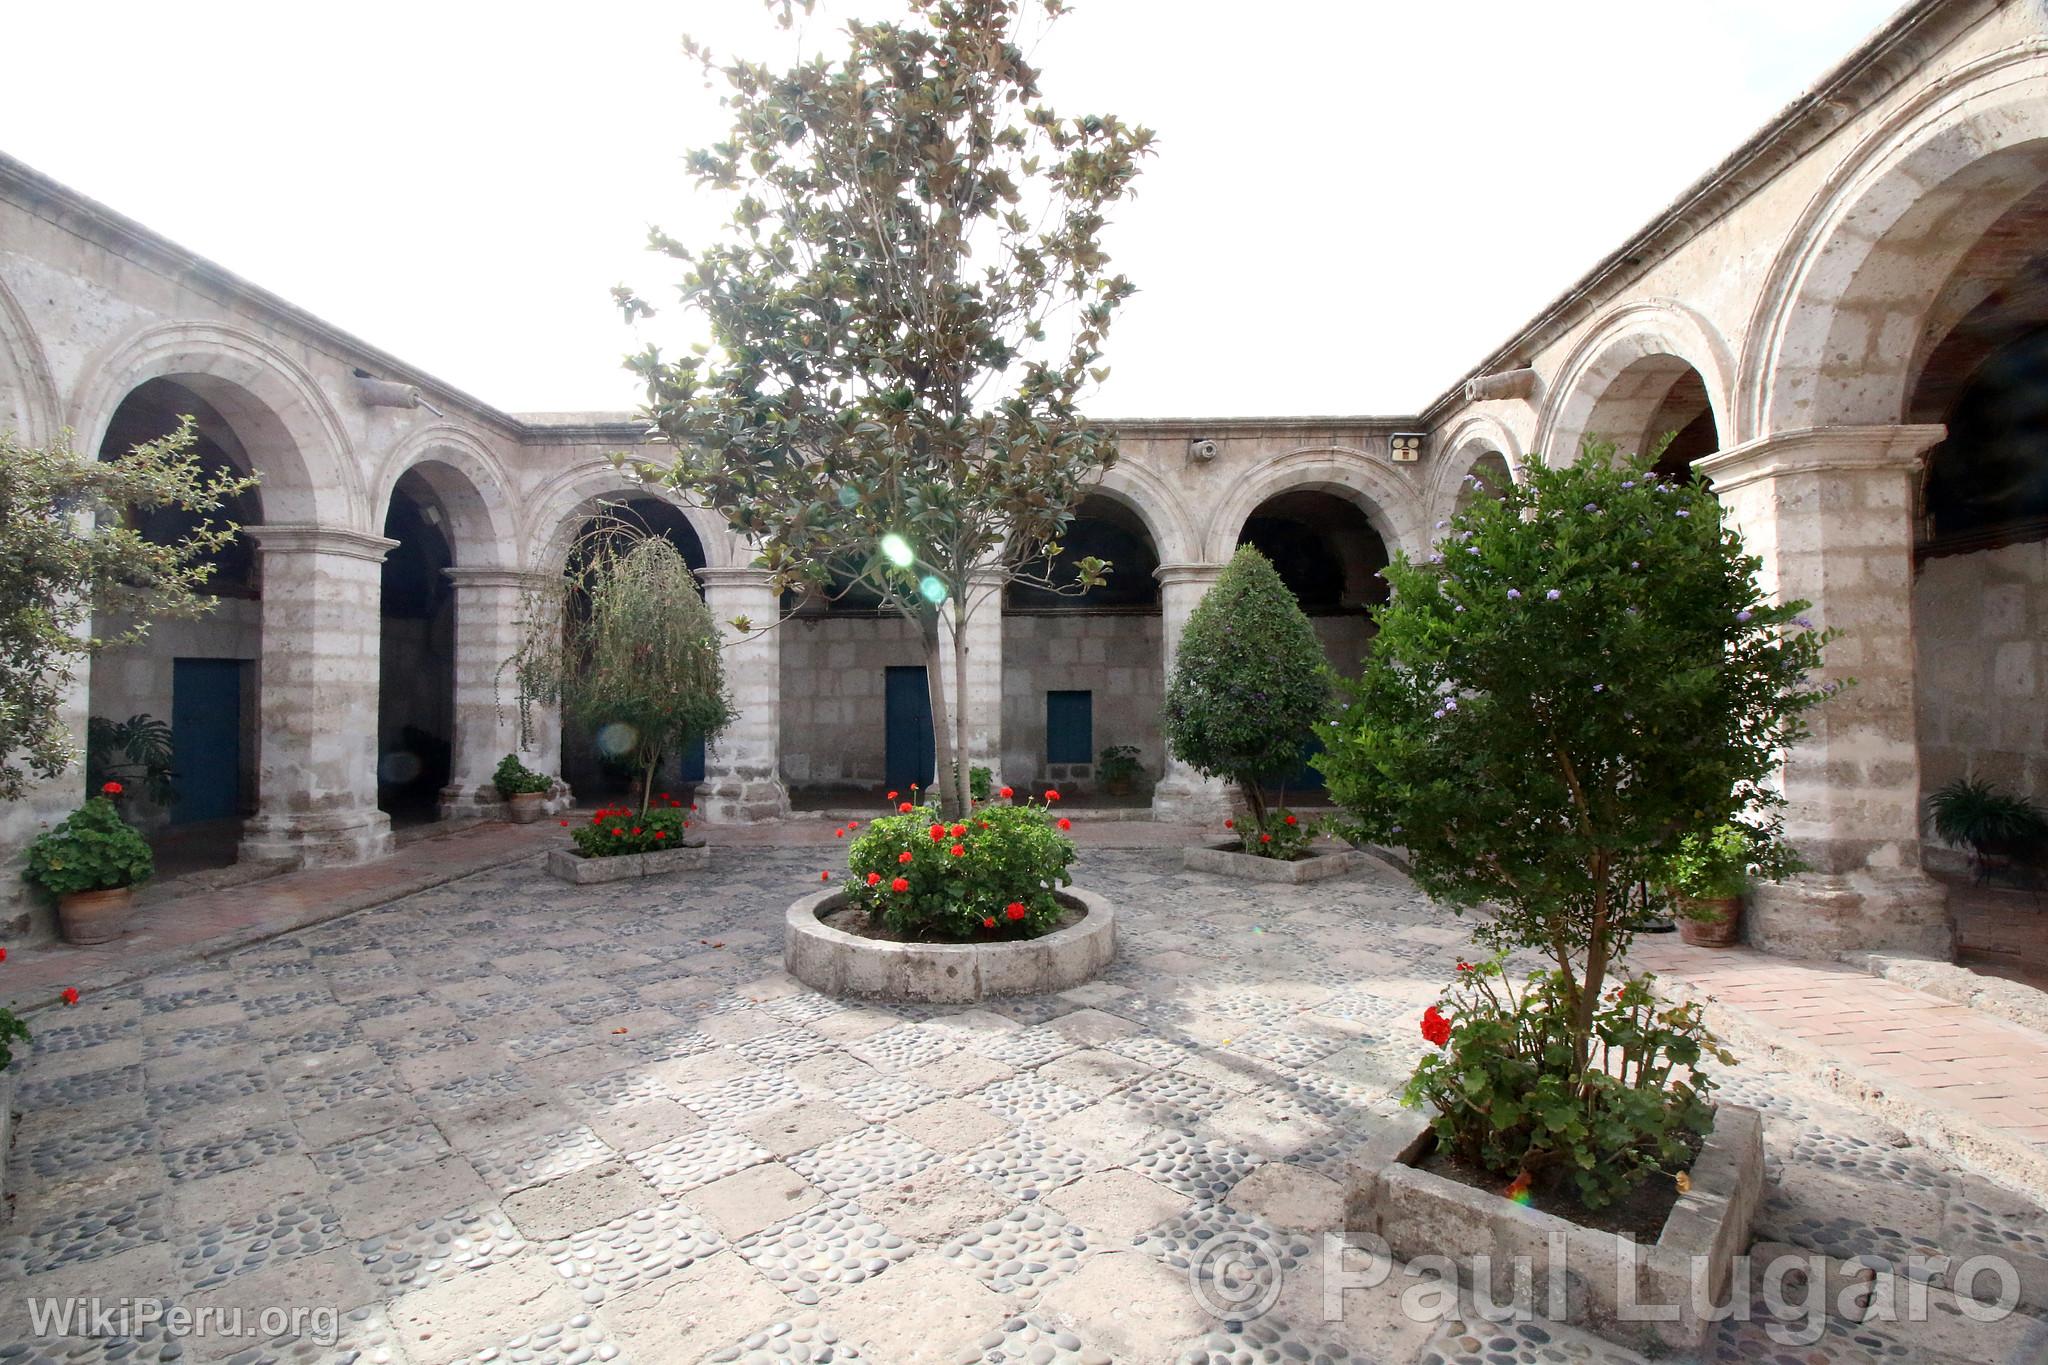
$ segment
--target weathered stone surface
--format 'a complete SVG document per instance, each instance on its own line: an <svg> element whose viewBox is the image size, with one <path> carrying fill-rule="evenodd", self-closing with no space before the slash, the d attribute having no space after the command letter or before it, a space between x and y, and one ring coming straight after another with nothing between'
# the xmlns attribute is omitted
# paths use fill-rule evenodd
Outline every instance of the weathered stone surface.
<svg viewBox="0 0 2048 1365"><path fill-rule="evenodd" d="M1345 876L1358 871L1368 864L1366 857L1351 850L1314 846L1301 859L1283 860L1249 855L1230 845L1189 846L1183 849L1184 865L1191 871L1232 878L1297 885Z"/></svg>
<svg viewBox="0 0 2048 1365"><path fill-rule="evenodd" d="M710 850L707 844L700 843L656 852L596 858L584 857L570 850L556 849L549 851L547 867L551 875L576 885L590 885L686 871L702 871L710 865Z"/></svg>
<svg viewBox="0 0 2048 1365"><path fill-rule="evenodd" d="M830 995L930 1003L963 1003L990 997L1063 990L1092 979L1115 957L1115 912L1107 897L1071 888L1058 894L1086 909L1082 921L1036 939L982 944L914 944L865 939L825 926L817 916L838 902L839 892L820 892L792 904L787 914L784 965L791 975Z"/></svg>

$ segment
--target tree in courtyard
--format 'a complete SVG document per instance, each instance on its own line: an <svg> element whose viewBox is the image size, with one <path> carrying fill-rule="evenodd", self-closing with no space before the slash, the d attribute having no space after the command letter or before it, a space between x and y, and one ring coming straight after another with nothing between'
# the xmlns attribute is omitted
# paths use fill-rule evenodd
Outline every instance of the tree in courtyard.
<svg viewBox="0 0 2048 1365"><path fill-rule="evenodd" d="M0 799L19 799L31 777L46 779L60 775L77 757L60 709L81 660L105 647L140 642L154 620L203 616L215 603L203 590L215 570L210 557L228 545L240 528L219 513L255 481L227 471L209 471L194 450L195 432L189 417L172 433L108 461L95 460L71 449L66 438L44 448L25 445L12 433L0 431ZM179 509L191 522L182 535L165 543L149 540L135 524L134 512ZM96 623L120 622L113 634L94 635Z"/></svg>
<svg viewBox="0 0 2048 1365"><path fill-rule="evenodd" d="M567 720L620 737L620 750L638 777L640 812L647 812L660 762L697 738L714 739L736 716L724 683L717 629L686 560L667 539L607 520L583 535L558 588L530 599L521 650L508 661L522 710L536 703L560 703Z"/></svg>
<svg viewBox="0 0 2048 1365"><path fill-rule="evenodd" d="M1252 828L1243 832L1247 851L1260 851L1252 840L1270 831L1263 782L1295 771L1331 701L1323 651L1312 626L1278 572L1255 547L1242 546L1192 612L1182 634L1162 712L1162 731L1173 755L1203 773L1236 783L1252 816Z"/></svg>
<svg viewBox="0 0 2048 1365"><path fill-rule="evenodd" d="M1058 17L1063 0L909 0L906 21L847 24L847 50L782 71L686 48L724 81L733 133L687 161L698 187L737 195L730 229L716 245L696 251L657 231L651 245L684 264L681 297L708 321L713 347L672 361L652 347L628 362L645 380L650 423L677 451L664 475L756 543L777 587L871 594L917 625L927 661L938 767L949 809L964 811L966 623L1013 579L1073 592L1099 583L1106 564L1089 558L1062 584L1049 581L1057 543L1083 490L1114 460L1114 433L1083 418L1077 400L1107 373L1098 363L1112 317L1134 287L1110 265L1100 241L1108 207L1128 194L1153 134L1103 114L1063 119L1045 104L1020 40L1028 10ZM629 320L654 310L623 286L617 294ZM952 627L950 698L943 621Z"/></svg>
<svg viewBox="0 0 2048 1365"><path fill-rule="evenodd" d="M1638 1157L1667 1159L1670 1116L1698 1096L1670 1072L1707 1048L1696 1017L1657 1005L1643 978L1624 978L1620 960L1643 923L1671 908L1658 884L1685 840L1728 825L1744 831L1753 872L1780 876L1794 864L1781 839L1783 798L1769 785L1784 750L1807 735L1804 717L1832 691L1812 680L1826 638L1801 615L1807 604L1767 602L1756 580L1761 561L1747 553L1704 482L1659 480L1647 459L1620 459L1611 446L1590 445L1576 465L1528 467L1523 481L1454 515L1425 563L1395 558L1370 660L1323 734L1327 751L1316 759L1358 837L1406 846L1415 878L1431 895L1456 907L1492 905L1476 935L1499 949L1532 948L1556 965L1518 999L1462 972L1464 1034L1439 1017L1430 1040L1457 1055L1446 1072L1427 1060L1422 1090L1487 1142L1513 1128L1523 1172L1564 1155L1589 1190ZM1500 1074L1498 1059L1520 1051L1530 1074ZM1556 1091L1541 1107L1530 1098L1543 1085ZM1629 1046L1657 1053L1626 1063Z"/></svg>

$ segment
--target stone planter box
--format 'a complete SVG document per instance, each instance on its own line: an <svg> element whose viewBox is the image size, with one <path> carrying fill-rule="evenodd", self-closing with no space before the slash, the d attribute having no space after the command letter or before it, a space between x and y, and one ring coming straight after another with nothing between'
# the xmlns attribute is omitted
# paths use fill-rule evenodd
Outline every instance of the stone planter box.
<svg viewBox="0 0 2048 1365"><path fill-rule="evenodd" d="M1311 848L1306 857L1291 862L1245 854L1232 844L1184 847L1184 867L1188 870L1237 879L1296 885L1310 883L1351 874L1364 868L1368 861L1363 855L1349 848Z"/></svg>
<svg viewBox="0 0 2048 1365"><path fill-rule="evenodd" d="M786 916L785 968L793 977L826 994L929 1003L968 1003L989 997L1064 990L1091 980L1112 961L1115 948L1114 911L1106 897L1085 890L1071 889L1058 893L1060 901L1086 909L1082 920L1036 939L994 943L944 944L896 943L865 938L826 926L818 917L842 903L841 891L816 892L792 904Z"/></svg>
<svg viewBox="0 0 2048 1365"><path fill-rule="evenodd" d="M15 1096L15 1080L12 1072L0 1073L0 1197L5 1195L5 1169L10 1164L8 1160L12 1135L12 1107Z"/></svg>
<svg viewBox="0 0 2048 1365"><path fill-rule="evenodd" d="M1734 1259L1748 1248L1751 1222L1760 1201L1763 1173L1760 1117L1754 1109L1723 1103L1691 1171L1691 1190L1678 1198L1656 1243L1640 1246L1617 1234L1590 1229L1409 1164L1429 1151L1433 1137L1421 1113L1405 1109L1354 1159L1347 1217L1351 1232L1376 1235L1403 1261L1427 1256L1451 1259L1466 1287L1486 1286L1498 1306L1515 1302L1518 1263L1532 1268L1533 1311L1546 1318L1561 1306L1566 1322L1651 1354L1696 1350L1712 1329L1695 1306L1719 1304L1729 1291Z"/></svg>
<svg viewBox="0 0 2048 1365"><path fill-rule="evenodd" d="M705 843L696 843L648 853L587 858L570 849L555 848L548 853L547 869L553 876L570 883L585 885L686 871L701 871L708 867L710 850Z"/></svg>

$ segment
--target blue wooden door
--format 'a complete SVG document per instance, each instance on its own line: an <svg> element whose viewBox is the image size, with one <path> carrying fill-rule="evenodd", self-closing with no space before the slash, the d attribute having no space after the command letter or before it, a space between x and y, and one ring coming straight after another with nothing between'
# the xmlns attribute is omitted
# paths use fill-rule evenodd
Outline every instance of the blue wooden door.
<svg viewBox="0 0 2048 1365"><path fill-rule="evenodd" d="M1046 760L1050 765L1089 764L1094 761L1092 722L1092 691L1048 691L1046 695Z"/></svg>
<svg viewBox="0 0 2048 1365"><path fill-rule="evenodd" d="M688 746L681 752L679 779L685 785L704 782L706 775L706 740L700 735L693 738Z"/></svg>
<svg viewBox="0 0 2048 1365"><path fill-rule="evenodd" d="M171 809L172 822L180 824L235 818L240 812L242 661L230 659L180 658L173 660L172 734L174 779L181 799Z"/></svg>
<svg viewBox="0 0 2048 1365"><path fill-rule="evenodd" d="M913 784L928 789L935 774L935 744L926 670L923 666L887 668L885 683L885 778L887 787L906 793Z"/></svg>

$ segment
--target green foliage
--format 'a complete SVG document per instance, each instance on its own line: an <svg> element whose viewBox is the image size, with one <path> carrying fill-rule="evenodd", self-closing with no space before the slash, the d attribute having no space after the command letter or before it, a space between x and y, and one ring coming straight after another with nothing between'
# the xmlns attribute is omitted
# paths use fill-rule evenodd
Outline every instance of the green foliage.
<svg viewBox="0 0 2048 1365"><path fill-rule="evenodd" d="M985 766L976 765L970 768L969 785L971 799L976 802L988 802L992 797L993 771Z"/></svg>
<svg viewBox="0 0 2048 1365"><path fill-rule="evenodd" d="M17 1043L26 1043L30 1041L30 1034L24 1022L8 1009L0 1006L0 1071L5 1071L11 1064L13 1059L12 1044Z"/></svg>
<svg viewBox="0 0 2048 1365"><path fill-rule="evenodd" d="M90 798L59 825L39 835L27 848L24 876L56 896L132 886L148 879L154 871L152 852L143 837L121 817L113 802L103 795Z"/></svg>
<svg viewBox="0 0 2048 1365"><path fill-rule="evenodd" d="M1518 996L1498 961L1460 966L1451 994L1425 1014L1424 1034L1443 1050L1425 1056L1405 1089L1405 1103L1434 1107L1432 1126L1441 1144L1454 1156L1508 1179L1523 1175L1550 1189L1568 1182L1587 1208L1599 1208L1619 1197L1651 1171L1677 1172L1689 1166L1699 1138L1711 1125L1713 1081L1697 1068L1706 1057L1731 1066L1734 1060L1705 1027L1700 1004L1665 1005L1656 998L1650 974L1623 979L1600 998L1592 1018L1593 1052L1588 1063L1575 1056L1574 980L1558 970L1535 974Z"/></svg>
<svg viewBox="0 0 2048 1365"><path fill-rule="evenodd" d="M1316 758L1355 840L1404 844L1421 886L1452 906L1493 905L1475 933L1496 946L1530 945L1575 975L1582 1051L1602 978L1642 924L1669 908L1664 894L1630 896L1637 883L1655 883L1685 837L1731 824L1747 830L1753 862L1768 859L1780 835L1782 797L1768 785L1782 752L1807 734L1803 715L1836 690L1812 681L1826 637L1799 616L1805 603L1769 604L1756 583L1760 561L1746 553L1707 486L1657 479L1644 459L1617 460L1612 447L1590 445L1576 465L1532 468L1498 500L1480 498L1451 519L1427 563L1396 557L1371 657L1340 715L1323 730L1327 751Z"/></svg>
<svg viewBox="0 0 2048 1365"><path fill-rule="evenodd" d="M0 430L0 800L19 799L30 776L49 779L63 772L76 757L60 712L80 659L106 646L139 642L155 619L198 616L211 609L212 600L200 594L213 570L206 557L232 540L238 528L216 514L254 481L208 471L193 450L194 434L189 418L175 432L104 463L72 450L66 438L44 448L32 448ZM184 538L170 544L154 544L129 522L127 512L173 507L191 513L197 524ZM97 620L131 622L117 634L99 638L89 633Z"/></svg>
<svg viewBox="0 0 2048 1365"><path fill-rule="evenodd" d="M1321 832L1319 821L1299 819L1295 813L1281 806L1256 817L1232 817L1225 820L1225 828L1236 834L1243 853L1285 861L1295 861L1306 855L1309 846Z"/></svg>
<svg viewBox="0 0 2048 1365"><path fill-rule="evenodd" d="M627 806L604 807L596 811L587 823L579 823L570 835L580 853L591 858L655 852L684 846L685 841L698 842L686 833L691 827L690 808L662 793L662 798L643 811Z"/></svg>
<svg viewBox="0 0 2048 1365"><path fill-rule="evenodd" d="M1255 827L1265 827L1266 809L1260 780L1294 771L1330 701L1324 655L1315 631L1275 569L1255 548L1243 546L1194 609L1183 633L1162 711L1162 728L1172 754L1205 774L1236 782L1251 810Z"/></svg>
<svg viewBox="0 0 2048 1365"><path fill-rule="evenodd" d="M1966 777L1953 780L1932 793L1927 800L1929 821L1936 836L1952 846L1968 846L1980 859L1988 852L2004 852L2035 846L2048 840L2048 816L2024 796L2008 792L1987 781Z"/></svg>
<svg viewBox="0 0 2048 1365"><path fill-rule="evenodd" d="M875 820L851 845L846 900L897 934L913 940L1027 939L1048 932L1064 914L1054 888L1070 885L1074 846L1059 830L1047 806L1028 803L985 806L947 823L935 808L923 806Z"/></svg>
<svg viewBox="0 0 2048 1365"><path fill-rule="evenodd" d="M1137 781L1142 775L1140 752L1135 745L1117 745L1104 748L1098 756L1094 771L1095 779L1105 784L1128 783Z"/></svg>
<svg viewBox="0 0 2048 1365"><path fill-rule="evenodd" d="M1101 582L1102 561L1081 560L1073 583L1050 583L1051 564L1074 503L1114 457L1114 432L1082 416L1078 397L1107 373L1098 363L1111 320L1135 286L1109 269L1101 241L1108 207L1128 194L1153 135L1105 114L1063 119L1044 104L1020 32L1030 0L909 0L904 22L847 22L845 50L780 71L687 46L723 84L733 132L686 161L698 190L735 197L730 229L713 246L693 250L656 230L651 247L683 264L682 299L709 323L712 347L671 361L652 347L628 362L646 383L648 420L675 448L675 462L659 472L759 546L778 587L872 594L918 625L934 684L943 678L942 613L962 640L967 616L1014 578L1070 592ZM954 815L966 809L954 755L965 750L966 716L934 687L936 758ZM614 292L629 322L655 310L624 286ZM964 653L956 642L951 695L964 696ZM884 538L900 537L902 565L883 554Z"/></svg>
<svg viewBox="0 0 2048 1365"><path fill-rule="evenodd" d="M168 723L140 713L119 723L97 715L88 721L86 759L86 785L88 792L99 792L110 780L131 786L139 783L152 802L161 807L173 806L179 798L175 785L173 735Z"/></svg>
<svg viewBox="0 0 2048 1365"><path fill-rule="evenodd" d="M1778 841L1758 847L1751 831L1740 825L1730 824L1682 836L1658 879L1681 896L1696 900L1719 900L1740 897L1754 879L1779 879L1799 870L1803 865L1789 847Z"/></svg>
<svg viewBox="0 0 2048 1365"><path fill-rule="evenodd" d="M493 785L501 797L507 800L518 795L547 793L553 789L553 778L527 768L516 755L508 753L501 760L494 770Z"/></svg>
<svg viewBox="0 0 2048 1365"><path fill-rule="evenodd" d="M530 601L521 649L506 664L516 678L522 709L535 702L561 702L566 719L589 728L616 726L641 782L641 811L651 804L654 777L664 755L722 732L736 716L725 687L717 631L687 562L671 543L621 522L606 522L582 538L559 587Z"/></svg>

